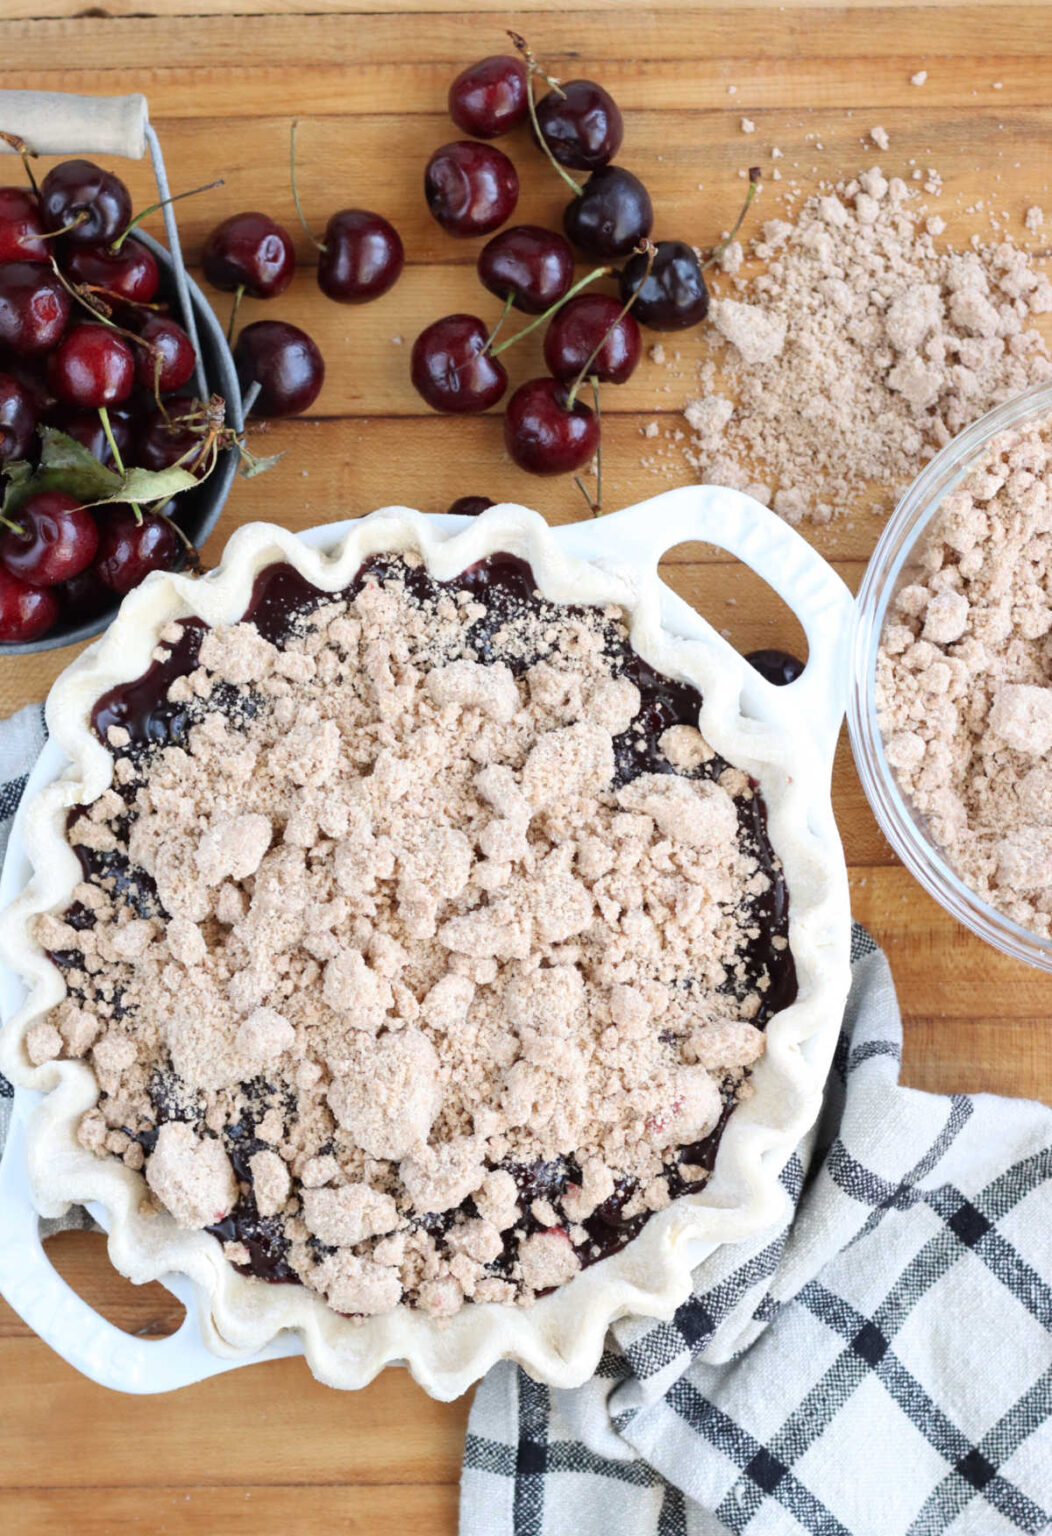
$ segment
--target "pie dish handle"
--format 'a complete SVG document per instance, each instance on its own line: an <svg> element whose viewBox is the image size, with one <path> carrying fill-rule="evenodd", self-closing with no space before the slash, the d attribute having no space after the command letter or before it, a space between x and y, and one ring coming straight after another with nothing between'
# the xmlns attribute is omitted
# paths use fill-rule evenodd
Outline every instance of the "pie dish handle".
<svg viewBox="0 0 1052 1536"><path fill-rule="evenodd" d="M855 600L848 587L811 544L776 514L748 495L726 487L698 485L677 488L607 516L597 524L576 524L564 530L564 545L575 546L575 531L604 528L617 551L656 575L658 563L667 551L682 542L701 541L715 545L740 559L773 588L798 618L807 637L809 652L804 672L793 683L776 688L750 667L745 692L756 689L763 694L766 711L787 720L807 719L810 738L824 759L831 761L846 706L849 675L848 652ZM713 640L737 655L724 639L707 625Z"/></svg>
<svg viewBox="0 0 1052 1536"><path fill-rule="evenodd" d="M0 1248L0 1292L27 1325L75 1369L102 1386L136 1395L171 1391L246 1363L243 1357L221 1357L207 1348L191 1301L178 1331L163 1339L143 1339L129 1334L107 1321L76 1293L50 1264L40 1237L38 1216L32 1202L25 1156L25 1117L16 1102L0 1167L0 1226L5 1236ZM179 1296L185 1302L189 1286L187 1281Z"/></svg>

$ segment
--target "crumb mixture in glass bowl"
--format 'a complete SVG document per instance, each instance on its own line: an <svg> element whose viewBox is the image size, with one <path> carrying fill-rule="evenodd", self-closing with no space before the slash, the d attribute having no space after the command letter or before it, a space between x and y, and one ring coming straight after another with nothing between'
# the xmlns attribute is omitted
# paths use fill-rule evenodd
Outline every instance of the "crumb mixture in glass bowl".
<svg viewBox="0 0 1052 1536"><path fill-rule="evenodd" d="M1052 970L1052 387L1042 384L989 414L950 445L915 483L885 530L860 591L854 650L855 686L848 717L862 781L885 832L912 871L948 909L990 942L1008 952Z"/></svg>

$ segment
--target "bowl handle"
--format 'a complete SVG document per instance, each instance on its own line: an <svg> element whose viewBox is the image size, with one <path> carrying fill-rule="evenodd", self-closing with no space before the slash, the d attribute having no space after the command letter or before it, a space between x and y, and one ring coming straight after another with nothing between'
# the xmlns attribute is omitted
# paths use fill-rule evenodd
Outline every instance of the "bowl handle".
<svg viewBox="0 0 1052 1536"><path fill-rule="evenodd" d="M0 1228L5 1236L0 1248L0 1293L34 1332L79 1372L102 1386L129 1393L146 1394L173 1390L246 1363L245 1357L224 1358L207 1349L191 1305L177 1332L161 1340L148 1340L129 1335L103 1318L59 1276L48 1259L40 1237L38 1217L31 1200L26 1166L24 1114L15 1108L0 1167Z"/></svg>
<svg viewBox="0 0 1052 1536"><path fill-rule="evenodd" d="M0 90L0 129L17 134L36 152L42 154L108 154L139 160L146 152L147 105L145 97L139 93L114 97L100 97L34 90ZM11 147L0 140L0 153L12 153Z"/></svg>
<svg viewBox="0 0 1052 1536"><path fill-rule="evenodd" d="M600 519L619 555L655 572L662 555L677 544L696 539L728 551L749 566L781 596L800 621L808 640L809 658L803 674L789 686L775 687L750 669L749 688L757 687L774 713L807 719L810 737L824 759L831 760L846 705L849 676L849 640L855 603L849 589L829 564L798 532L758 501L738 491L718 486L698 485L674 489ZM588 541L588 558L595 559L594 522L559 529L560 542L576 554L574 530L582 529L582 544ZM713 640L725 646L723 638L712 631Z"/></svg>

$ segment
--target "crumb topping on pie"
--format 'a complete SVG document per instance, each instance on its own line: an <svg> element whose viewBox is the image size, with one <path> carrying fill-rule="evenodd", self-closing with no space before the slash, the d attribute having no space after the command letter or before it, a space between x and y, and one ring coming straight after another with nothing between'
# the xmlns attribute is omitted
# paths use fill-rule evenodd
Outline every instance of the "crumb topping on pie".
<svg viewBox="0 0 1052 1536"><path fill-rule="evenodd" d="M27 1033L29 1059L86 1058L99 1081L99 1099L79 1127L82 1144L144 1173L149 1198L184 1227L214 1231L230 1261L250 1275L311 1286L338 1312L366 1316L407 1304L444 1318L468 1301L527 1302L628 1242L650 1215L709 1177L721 1131L764 1047L763 1025L796 996L785 889L757 788L702 739L695 689L656 673L632 650L621 611L554 604L541 597L524 562L499 554L442 585L413 553L371 559L346 593L323 594L285 565L263 571L243 622L210 630L194 618L163 629L150 672L99 700L93 723L115 758L112 787L71 815L67 835L84 869L69 910L37 918L36 937L66 975L67 998Z"/></svg>

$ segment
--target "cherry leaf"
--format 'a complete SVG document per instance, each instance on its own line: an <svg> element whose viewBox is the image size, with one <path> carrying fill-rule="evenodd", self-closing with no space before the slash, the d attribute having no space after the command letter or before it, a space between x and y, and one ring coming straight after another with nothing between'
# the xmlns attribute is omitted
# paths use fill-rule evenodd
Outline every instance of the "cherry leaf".
<svg viewBox="0 0 1052 1536"><path fill-rule="evenodd" d="M200 483L203 478L175 465L159 471L131 467L122 474L104 465L80 442L57 429L45 426L40 429L41 445L40 461L36 468L22 461L7 466L2 515L13 520L26 498L40 491L61 490L87 507L118 503L152 504L166 501Z"/></svg>

